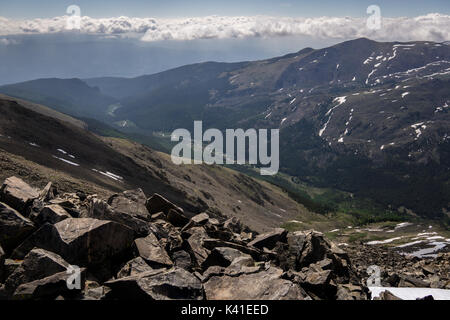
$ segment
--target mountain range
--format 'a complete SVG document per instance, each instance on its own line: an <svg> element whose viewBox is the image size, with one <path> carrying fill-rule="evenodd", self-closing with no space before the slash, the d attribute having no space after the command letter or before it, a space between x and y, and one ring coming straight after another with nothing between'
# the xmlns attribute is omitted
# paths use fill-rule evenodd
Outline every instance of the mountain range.
<svg viewBox="0 0 450 320"><path fill-rule="evenodd" d="M55 110L79 118L92 118L127 134L151 137L157 132L168 133L178 128L192 129L194 120L203 120L204 128L280 128L280 170L294 181L300 180L316 187L336 188L363 198L370 198L389 210L448 220L450 189L448 183L450 176L449 114L450 92L450 44L433 42L383 43L362 38L321 49L306 48L295 53L267 60L232 63L208 62L185 66L159 73L135 78L41 79L0 87L0 93L45 105Z"/></svg>

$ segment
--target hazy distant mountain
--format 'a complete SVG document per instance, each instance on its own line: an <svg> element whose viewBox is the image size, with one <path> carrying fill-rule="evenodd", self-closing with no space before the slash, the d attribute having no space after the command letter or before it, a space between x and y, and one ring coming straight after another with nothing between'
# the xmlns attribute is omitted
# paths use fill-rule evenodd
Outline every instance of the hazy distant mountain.
<svg viewBox="0 0 450 320"><path fill-rule="evenodd" d="M228 128L281 128L281 165L283 171L320 186L332 186L373 198L387 206L395 208L406 207L424 215L437 216L449 209L450 145L448 140L450 93L450 47L444 43L422 42L400 43L381 43L362 38L319 50L308 48L293 54L267 60L232 64L220 63L206 63L186 66L157 74L130 79L122 78L100 78L85 80L88 85L97 88L95 98L109 96L114 101L106 112L106 120L112 123L132 124L137 131L169 131L181 127L190 128L194 120L203 120L205 127ZM14 95L37 101L20 85L13 85L5 92L5 87L0 87L0 92L9 93L16 88L24 90ZM46 90L51 93L47 98L61 98L60 94Z"/></svg>
<svg viewBox="0 0 450 320"><path fill-rule="evenodd" d="M102 118L107 112L108 106L114 103L116 99L103 95L98 89L90 87L84 82L79 79L39 79L31 81L1 87L1 92L7 95L21 98L46 105L64 113L76 116L88 116Z"/></svg>

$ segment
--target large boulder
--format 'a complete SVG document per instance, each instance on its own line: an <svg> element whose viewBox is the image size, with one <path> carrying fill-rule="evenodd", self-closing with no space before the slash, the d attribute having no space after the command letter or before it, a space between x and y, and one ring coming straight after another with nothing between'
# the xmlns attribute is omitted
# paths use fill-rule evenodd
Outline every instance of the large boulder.
<svg viewBox="0 0 450 320"><path fill-rule="evenodd" d="M336 295L337 289L336 285L332 280L332 270L323 270L319 264L314 264L309 267L304 269L304 272L301 272L296 275L294 282L299 283L308 293L311 296L318 299L334 299Z"/></svg>
<svg viewBox="0 0 450 320"><path fill-rule="evenodd" d="M166 251L163 249L155 235L151 232L147 237L143 238L136 239L134 242L134 246L138 255L142 258L151 266L156 268L161 267L169 267L173 265L173 263L170 258Z"/></svg>
<svg viewBox="0 0 450 320"><path fill-rule="evenodd" d="M176 227L182 227L186 225L189 221L189 220L182 212L178 210L170 209L167 214L166 220Z"/></svg>
<svg viewBox="0 0 450 320"><path fill-rule="evenodd" d="M146 207L147 198L142 189L137 189L135 190L131 190L125 191L121 193L112 195L107 202L116 213L126 214L131 216L140 218L144 220L150 220L150 215Z"/></svg>
<svg viewBox="0 0 450 320"><path fill-rule="evenodd" d="M12 298L15 300L53 300L59 296L64 295L62 296L77 297L81 293L85 285L85 275L86 269L82 268L80 271L80 288L74 288L70 289L67 282L70 276L66 271L55 274L44 278L20 285L14 293Z"/></svg>
<svg viewBox="0 0 450 320"><path fill-rule="evenodd" d="M290 281L282 279L283 270L271 266L269 269L257 273L243 274L239 276L212 276L204 285L205 293L207 300L303 300L308 299L307 294L296 284Z"/></svg>
<svg viewBox="0 0 450 320"><path fill-rule="evenodd" d="M34 223L38 225L42 225L46 223L55 224L63 220L72 217L64 208L59 205L53 204L44 206L41 210L36 213L30 214L30 219L32 219Z"/></svg>
<svg viewBox="0 0 450 320"><path fill-rule="evenodd" d="M231 265L234 260L242 257L251 258L251 256L243 253L239 250L227 247L217 247L212 250L207 258L202 265L203 269L206 269L211 266L216 266L227 267Z"/></svg>
<svg viewBox="0 0 450 320"><path fill-rule="evenodd" d="M67 271L69 264L57 254L41 249L35 248L27 254L22 264L16 268L14 272L9 276L5 283L5 287L7 291L12 293L16 288L22 284L30 282L47 277L60 272Z"/></svg>
<svg viewBox="0 0 450 320"><path fill-rule="evenodd" d="M351 271L350 266L350 261L347 254L333 243L325 238L322 233L314 231L298 231L293 233L289 233L287 237L288 249L278 253L283 256L285 269L291 269L297 271L301 271L303 267L308 267L312 264L321 263L321 267L326 270L331 269L336 277L341 277L347 282Z"/></svg>
<svg viewBox="0 0 450 320"><path fill-rule="evenodd" d="M32 233L35 228L33 223L28 219L21 215L19 212L5 204L0 202L0 244L6 252L9 252L29 235Z"/></svg>
<svg viewBox="0 0 450 320"><path fill-rule="evenodd" d="M110 198L111 203L117 207L120 211L117 211L110 205L106 202L97 198L91 198L89 204L88 217L97 219L114 221L127 226L132 229L137 237L144 237L151 232L151 227L147 219L148 212L146 216L142 211L144 208L140 207L139 203L133 202L130 199L123 196L117 196L112 199ZM127 209L125 206L125 202L131 204L131 207ZM132 208L136 208L137 212L133 213Z"/></svg>
<svg viewBox="0 0 450 320"><path fill-rule="evenodd" d="M286 240L287 233L286 229L278 228L274 230L273 231L256 236L256 238L252 241L248 243L248 246L253 246L260 249L265 248L269 249L273 249L277 243L278 242L285 242Z"/></svg>
<svg viewBox="0 0 450 320"><path fill-rule="evenodd" d="M359 285L347 284L341 284L337 286L337 290L336 299L339 300L367 300L368 298L368 294L369 292L367 288Z"/></svg>
<svg viewBox="0 0 450 320"><path fill-rule="evenodd" d="M168 214L170 209L176 210L177 211L181 213L183 213L183 209L182 209L171 202L162 196L156 193L154 195L147 200L146 205L148 212L152 215L157 213L162 212L167 215Z"/></svg>
<svg viewBox="0 0 450 320"><path fill-rule="evenodd" d="M178 267L186 270L190 270L192 267L192 260L190 255L187 251L183 250L179 250L172 253L172 259L174 263L174 265Z"/></svg>
<svg viewBox="0 0 450 320"><path fill-rule="evenodd" d="M102 263L105 260L121 253L130 248L135 235L132 230L126 226L115 222L88 218L76 219L72 218L58 222L55 226L60 241L59 246L61 249L62 256L66 258L70 263L78 263L81 265L94 265Z"/></svg>
<svg viewBox="0 0 450 320"><path fill-rule="evenodd" d="M203 300L203 291L202 284L199 279L190 273L182 269L176 267L169 270L162 269L150 271L138 275L123 278L106 282L105 285L112 289L108 297L109 299L146 300Z"/></svg>
<svg viewBox="0 0 450 320"><path fill-rule="evenodd" d="M56 187L51 183L53 182L48 182L48 184L40 191L39 198L40 201L47 202L52 200L56 198L58 192Z"/></svg>
<svg viewBox="0 0 450 320"><path fill-rule="evenodd" d="M201 266L210 254L210 250L206 249L204 246L204 240L209 237L205 230L201 227L195 227L189 230L192 234L187 240L190 250L193 254L197 266Z"/></svg>
<svg viewBox="0 0 450 320"><path fill-rule="evenodd" d="M122 254L130 249L134 239L134 232L126 226L112 221L99 220L90 218L70 218L62 221L54 225L46 224L33 234L17 248L13 252L12 257L16 259L22 259L32 248L36 247L48 250L56 253L60 255L67 261L72 264L83 266L91 266L100 265L105 261Z"/></svg>
<svg viewBox="0 0 450 320"><path fill-rule="evenodd" d="M35 199L39 198L40 194L38 190L30 186L19 178L12 176L14 177L7 178L0 189L0 201L4 202L20 212L24 213L27 206Z"/></svg>
<svg viewBox="0 0 450 320"><path fill-rule="evenodd" d="M141 274L145 272L151 271L154 269L148 265L141 257L137 257L127 262L121 269L118 273L117 276L118 279L127 277L131 276L135 276Z"/></svg>

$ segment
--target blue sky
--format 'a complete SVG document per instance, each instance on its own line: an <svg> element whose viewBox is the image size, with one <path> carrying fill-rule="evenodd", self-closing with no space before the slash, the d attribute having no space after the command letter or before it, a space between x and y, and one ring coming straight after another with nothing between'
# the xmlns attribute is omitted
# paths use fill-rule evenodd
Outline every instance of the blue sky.
<svg viewBox="0 0 450 320"><path fill-rule="evenodd" d="M0 16L11 18L46 18L64 15L66 8L74 3L82 8L82 15L87 15L95 18L119 16L150 17L176 17L218 15L261 15L314 17L326 15L331 16L342 16L361 17L366 15L366 8L370 5L375 4L381 7L383 16L388 17L408 16L409 17L435 13L450 14L450 7L449 0L394 0L343 0L339 1L331 0L312 1L308 0L229 0L225 1L209 0L170 0L160 1L150 0L146 1L134 0L123 1L115 0L21 0L0 0Z"/></svg>

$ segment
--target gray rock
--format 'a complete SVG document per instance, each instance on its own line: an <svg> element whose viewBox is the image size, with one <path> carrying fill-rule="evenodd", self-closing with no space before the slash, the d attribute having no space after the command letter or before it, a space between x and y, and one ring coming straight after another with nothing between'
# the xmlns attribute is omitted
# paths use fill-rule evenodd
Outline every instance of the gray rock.
<svg viewBox="0 0 450 320"><path fill-rule="evenodd" d="M112 195L107 202L116 213L126 214L131 216L140 218L148 221L151 217L146 207L147 198L142 189L137 189L135 190L131 190L125 191L119 194Z"/></svg>
<svg viewBox="0 0 450 320"><path fill-rule="evenodd" d="M198 266L202 265L209 255L210 251L204 247L204 240L208 238L208 235L205 230L201 227L195 227L191 229L192 235L188 238L187 242L192 252L196 262Z"/></svg>
<svg viewBox="0 0 450 320"><path fill-rule="evenodd" d="M28 219L23 216L16 210L3 203L0 203L0 244L7 253L11 251L17 245L33 232L35 228L33 223Z"/></svg>
<svg viewBox="0 0 450 320"><path fill-rule="evenodd" d="M134 245L136 249L138 255L144 259L148 264L155 268L162 267L169 267L173 265L173 263L165 250L161 246L158 240L154 234L150 233L147 237L134 240Z"/></svg>
<svg viewBox="0 0 450 320"><path fill-rule="evenodd" d="M30 219L32 219L34 223L39 224L37 225L42 225L46 223L55 224L65 219L70 218L71 218L71 216L64 208L59 205L55 204L51 204L53 205L48 205L43 207L38 213L34 215L30 215Z"/></svg>
<svg viewBox="0 0 450 320"><path fill-rule="evenodd" d="M68 218L54 225L46 224L33 234L17 248L13 252L12 257L15 259L21 259L32 249L36 247L48 250L58 254L70 263L82 266L90 266L99 265L113 257L121 254L130 249L134 238L134 232L126 226L112 221L99 220L90 218Z"/></svg>
<svg viewBox="0 0 450 320"><path fill-rule="evenodd" d="M117 276L118 279L131 276L135 276L141 274L145 272L151 271L154 269L148 265L141 257L138 257L133 259L126 263L118 273Z"/></svg>
<svg viewBox="0 0 450 320"><path fill-rule="evenodd" d="M178 267L186 270L190 270L192 266L192 262L191 257L189 253L183 250L181 250L174 252L172 255L172 260L174 261L174 265Z"/></svg>
<svg viewBox="0 0 450 320"><path fill-rule="evenodd" d="M189 221L190 220L186 217L184 215L181 211L175 210L170 208L167 214L166 220L176 227L182 227L186 225Z"/></svg>
<svg viewBox="0 0 450 320"><path fill-rule="evenodd" d="M0 200L15 209L24 214L26 206L30 204L33 200L39 198L39 191L36 189L31 187L21 179L13 176L5 180L0 190Z"/></svg>
<svg viewBox="0 0 450 320"><path fill-rule="evenodd" d="M17 260L9 259L5 259L4 263L4 267L3 272L4 270L3 278L6 280L23 262L23 260Z"/></svg>
<svg viewBox="0 0 450 320"><path fill-rule="evenodd" d="M401 287L413 287L411 288L418 287L422 287L422 288L426 287L430 287L430 283L424 281L410 276L401 275L403 276L400 276L400 281L398 286Z"/></svg>
<svg viewBox="0 0 450 320"><path fill-rule="evenodd" d="M47 277L60 272L67 271L69 264L57 254L41 249L35 248L28 253L21 265L17 267L13 273L8 277L5 283L5 287L7 291L12 293L16 288L22 284L30 282Z"/></svg>
<svg viewBox="0 0 450 320"><path fill-rule="evenodd" d="M56 198L57 194L57 190L55 186L53 186L52 182L49 182L40 192L39 196L39 200L44 202L48 202Z"/></svg>
<svg viewBox="0 0 450 320"><path fill-rule="evenodd" d="M238 276L217 276L211 277L204 285L205 293L207 300L303 300L308 299L307 294L296 284L290 281L281 278L283 273L281 269L271 267L267 270L256 273L246 274Z"/></svg>
<svg viewBox="0 0 450 320"><path fill-rule="evenodd" d="M211 266L217 266L226 267L230 266L233 261L238 258L243 257L249 258L251 259L250 255L245 254L240 251L239 250L227 247L217 247L212 250L205 261L203 262L202 267L206 269Z"/></svg>
<svg viewBox="0 0 450 320"><path fill-rule="evenodd" d="M338 285L337 288L336 299L339 300L367 300L368 296L366 290L365 291L363 287L357 285L349 284L346 284L342 285Z"/></svg>
<svg viewBox="0 0 450 320"><path fill-rule="evenodd" d="M239 220L238 218L234 217L231 218L225 221L224 226L224 228L228 229L233 232L237 234L239 234L243 232L244 230L244 228L242 224Z"/></svg>
<svg viewBox="0 0 450 320"><path fill-rule="evenodd" d="M146 207L148 211L151 215L161 212L163 212L167 215L170 209L173 209L183 213L183 210L162 196L156 193L153 196L148 199L146 203Z"/></svg>
<svg viewBox="0 0 450 320"><path fill-rule="evenodd" d="M273 231L256 236L256 238L247 245L249 246L253 246L260 249L265 248L269 249L273 249L275 246L277 242L284 242L286 241L287 231L284 229L278 228L274 230Z"/></svg>
<svg viewBox="0 0 450 320"><path fill-rule="evenodd" d="M112 289L110 298L134 300L132 299L147 300L203 300L203 290L202 285L199 279L190 273L182 269L176 267L170 270L162 270L164 269L150 271L143 274L110 281L106 282L105 285Z"/></svg>
<svg viewBox="0 0 450 320"><path fill-rule="evenodd" d="M112 203L118 206L121 211L116 211L109 205L104 201L96 198L92 198L89 204L88 217L103 220L108 220L123 224L132 229L137 237L144 237L151 232L151 227L147 220L142 219L143 214L135 214L129 212L132 210L124 210L123 205L124 198L113 198ZM134 203L134 206L138 209L138 204Z"/></svg>
<svg viewBox="0 0 450 320"><path fill-rule="evenodd" d="M85 280L85 273L86 269L82 268L80 271L80 289L75 288L71 290L67 285L67 281L70 275L66 272L61 272L39 280L20 285L14 293L12 298L15 300L31 300L54 299L60 295L75 296L81 293L84 288Z"/></svg>

